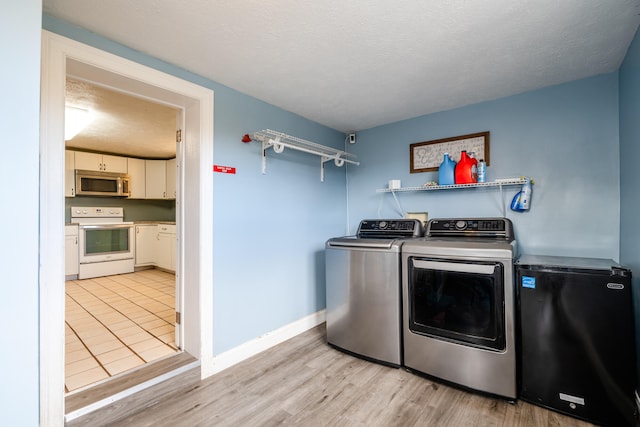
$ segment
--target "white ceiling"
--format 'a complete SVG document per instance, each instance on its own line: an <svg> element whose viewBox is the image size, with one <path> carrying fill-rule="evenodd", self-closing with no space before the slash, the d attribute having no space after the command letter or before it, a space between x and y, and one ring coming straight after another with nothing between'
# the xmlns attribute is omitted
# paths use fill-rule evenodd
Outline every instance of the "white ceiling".
<svg viewBox="0 0 640 427"><path fill-rule="evenodd" d="M421 0L172 0L43 0L44 12L262 100L340 131L355 131L435 112L515 94L547 86L618 70L640 21L640 0Z"/></svg>

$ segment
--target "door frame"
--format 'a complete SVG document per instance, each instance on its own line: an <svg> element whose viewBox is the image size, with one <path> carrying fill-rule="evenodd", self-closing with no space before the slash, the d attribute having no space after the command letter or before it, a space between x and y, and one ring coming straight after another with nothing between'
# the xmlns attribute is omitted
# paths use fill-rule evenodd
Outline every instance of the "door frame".
<svg viewBox="0 0 640 427"><path fill-rule="evenodd" d="M183 109L185 127L182 133L184 146L182 163L181 204L176 207L178 222L177 236L181 236L178 245L182 261L178 267L177 276L183 279L183 349L202 362L201 377L209 376L211 370L205 368L213 359L213 294L212 290L213 225L213 91L190 82L50 32L43 29L42 36L40 146L40 272L40 425L59 426L64 425L64 306L65 302L64 281L64 109L67 66L93 73L94 80L130 93L167 103Z"/></svg>

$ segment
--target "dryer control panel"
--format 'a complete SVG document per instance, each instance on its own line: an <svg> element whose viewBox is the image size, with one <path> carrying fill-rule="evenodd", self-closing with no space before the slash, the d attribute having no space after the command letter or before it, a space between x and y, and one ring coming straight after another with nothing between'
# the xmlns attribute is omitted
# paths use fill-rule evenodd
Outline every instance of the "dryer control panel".
<svg viewBox="0 0 640 427"><path fill-rule="evenodd" d="M442 236L453 237L480 237L513 239L513 227L511 221L506 218L451 218L449 219L434 219L430 220L427 226L426 237Z"/></svg>
<svg viewBox="0 0 640 427"><path fill-rule="evenodd" d="M397 237L418 237L422 236L423 230L422 223L416 219L378 219L374 220L362 220L360 223L357 234L360 237L365 237L371 235L389 235Z"/></svg>

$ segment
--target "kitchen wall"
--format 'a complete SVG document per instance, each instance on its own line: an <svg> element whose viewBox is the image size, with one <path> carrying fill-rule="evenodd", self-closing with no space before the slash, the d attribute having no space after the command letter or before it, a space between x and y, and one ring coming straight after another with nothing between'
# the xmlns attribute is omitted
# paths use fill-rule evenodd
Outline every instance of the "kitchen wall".
<svg viewBox="0 0 640 427"><path fill-rule="evenodd" d="M0 304L0 311L4 320L0 325L3 347L0 357L0 382L4 385L0 395L0 424L10 426L37 426L39 418L39 325L39 285L38 281L39 267L38 257L39 239L39 101L41 25L41 0L25 0L16 2L3 2L0 18L0 53L4 59L0 72L0 113L3 125L1 177L3 196L6 201L0 211L0 219L4 225L3 240L0 256L2 298Z"/></svg>
<svg viewBox="0 0 640 427"><path fill-rule="evenodd" d="M620 162L618 128L618 74L612 73L492 101L420 117L359 132L352 150L360 159L361 167L349 169L348 183L351 232L355 229L359 220L366 217L400 217L399 211L391 194L377 194L375 190L386 186L389 179L400 179L403 186L419 186L429 181L437 181L437 172L409 174L409 147L412 143L486 131L490 131L490 165L487 169L487 180L525 175L535 178L530 212L517 213L509 209L510 200L521 187L506 187L502 200L498 188L401 193L397 196L403 211L427 211L431 217L484 216L501 216L503 203L507 206L507 216L513 221L517 240L523 253L594 257L619 259L620 213L619 207L620 177Z"/></svg>
<svg viewBox="0 0 640 427"><path fill-rule="evenodd" d="M637 224L638 216L640 209L640 197L638 173L638 163L640 157L640 35L637 32L619 72L620 86L620 107L621 195L620 199L621 211L621 238L620 242L621 262L631 268L634 275L633 280L633 285L636 313L636 337L637 355L640 355L640 228ZM637 357L638 372L638 382L640 385L640 357Z"/></svg>
<svg viewBox="0 0 640 427"><path fill-rule="evenodd" d="M167 221L176 221L175 200L155 200L127 199L107 197L69 197L65 198L65 222L71 222L71 206L108 207L124 207L124 221L137 221L144 220Z"/></svg>
<svg viewBox="0 0 640 427"><path fill-rule="evenodd" d="M332 162L326 165L325 182L320 182L320 161L318 157L288 150L278 156L269 150L266 175L261 174L261 145L257 143L241 143L243 134L269 128L326 145L341 148L345 135L143 54L79 28L45 15L42 26L48 30L209 88L214 91L214 164L236 167L237 174L212 174L214 193L213 231L214 235L213 260L213 352L218 354L323 309L325 305L324 243L328 237L345 234L345 169L335 167Z"/></svg>

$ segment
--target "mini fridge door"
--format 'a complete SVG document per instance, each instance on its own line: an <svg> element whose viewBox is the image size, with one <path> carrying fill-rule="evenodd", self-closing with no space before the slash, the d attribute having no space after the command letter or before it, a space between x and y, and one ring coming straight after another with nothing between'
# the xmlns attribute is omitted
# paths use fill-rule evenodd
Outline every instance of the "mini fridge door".
<svg viewBox="0 0 640 427"><path fill-rule="evenodd" d="M636 388L634 323L631 293L631 271L617 267L611 260L538 257L531 259L523 257L516 264L516 280L519 304L520 368L520 399L599 424L620 426L635 425L634 393Z"/></svg>

